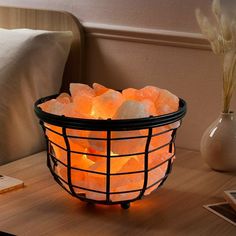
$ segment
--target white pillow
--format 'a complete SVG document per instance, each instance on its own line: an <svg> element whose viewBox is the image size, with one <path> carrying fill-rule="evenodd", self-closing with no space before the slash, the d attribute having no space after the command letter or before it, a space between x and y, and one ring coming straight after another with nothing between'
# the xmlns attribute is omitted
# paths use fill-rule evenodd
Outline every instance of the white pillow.
<svg viewBox="0 0 236 236"><path fill-rule="evenodd" d="M36 100L41 97L53 94L58 93L61 85L65 64L70 50L72 39L72 32L55 32L38 30L22 29L9 30L5 29L0 29L0 165L40 151L45 148L45 143L42 132L34 113L33 109L33 105Z"/></svg>

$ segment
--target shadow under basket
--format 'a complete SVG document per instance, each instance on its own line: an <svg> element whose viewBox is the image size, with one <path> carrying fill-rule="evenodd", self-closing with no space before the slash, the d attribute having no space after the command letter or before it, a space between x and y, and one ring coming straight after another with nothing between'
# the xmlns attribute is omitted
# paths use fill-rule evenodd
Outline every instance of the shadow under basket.
<svg viewBox="0 0 236 236"><path fill-rule="evenodd" d="M184 100L180 98L178 111L164 115L137 119L114 120L110 119L105 120L85 119L67 117L51 114L43 111L38 105L58 96L53 95L38 100L35 104L35 112L44 131L47 144L47 165L57 183L73 196L87 202L110 205L115 204L121 204L121 207L125 209L129 208L131 202L138 200L160 187L165 181L171 171L174 158L175 158L175 142L176 132L186 112L186 104Z"/></svg>

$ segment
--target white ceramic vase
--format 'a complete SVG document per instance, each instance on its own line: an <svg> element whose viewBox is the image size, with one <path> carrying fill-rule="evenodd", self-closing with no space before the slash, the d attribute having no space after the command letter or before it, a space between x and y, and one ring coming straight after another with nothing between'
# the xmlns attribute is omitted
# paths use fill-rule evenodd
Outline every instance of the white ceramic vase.
<svg viewBox="0 0 236 236"><path fill-rule="evenodd" d="M211 168L218 171L236 171L236 119L234 113L230 112L231 113L221 113L217 120L212 123L207 129L204 133L201 140L201 154L205 161L209 166Z"/></svg>

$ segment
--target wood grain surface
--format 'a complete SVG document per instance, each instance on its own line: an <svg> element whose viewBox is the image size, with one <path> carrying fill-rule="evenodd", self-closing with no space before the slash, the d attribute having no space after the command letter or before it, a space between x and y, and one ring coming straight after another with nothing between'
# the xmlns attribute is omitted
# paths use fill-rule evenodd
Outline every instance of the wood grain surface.
<svg viewBox="0 0 236 236"><path fill-rule="evenodd" d="M25 183L25 187L17 190L0 195L0 230L19 235L114 235L208 235L218 235L231 236L236 235L236 228L227 222L209 212L202 207L204 204L215 203L223 201L223 190L236 189L236 174L222 173L211 171L203 162L198 152L190 151L182 149L177 149L177 158L174 164L173 170L163 187L143 200L132 203L130 210L124 210L117 206L102 206L98 205L92 206L78 200L72 197L57 185L51 176L46 166L46 153L43 152L0 167L0 173L17 178L22 179Z"/></svg>

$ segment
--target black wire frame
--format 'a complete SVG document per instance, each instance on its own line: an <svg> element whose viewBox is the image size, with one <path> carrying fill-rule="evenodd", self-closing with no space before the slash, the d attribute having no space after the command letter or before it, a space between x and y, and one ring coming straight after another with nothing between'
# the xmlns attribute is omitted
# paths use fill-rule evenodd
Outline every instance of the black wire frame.
<svg viewBox="0 0 236 236"><path fill-rule="evenodd" d="M161 116L138 119L118 120L102 120L98 126L96 120L88 120L58 116L44 112L37 106L40 104L57 96L56 94L55 95L40 99L35 103L35 112L39 119L45 135L47 146L47 165L56 182L65 190L73 196L83 201L108 205L129 203L141 199L144 195L146 190L156 186L155 190L162 186L166 180L172 169L173 159L175 156L175 144L176 132L181 124L182 119L186 113L186 104L184 100L180 99L178 112L176 112ZM106 185L105 191L95 190L76 185L73 183L71 175L72 170L88 173L92 173L105 176L106 178ZM136 155L144 155L144 166L143 170L119 173L111 173L111 158L134 156ZM86 155L91 155L97 157L106 158L106 171L105 173L82 169L71 165L71 153ZM116 192L111 192L111 176L139 174L143 174L143 186L142 188ZM79 152L71 150L69 138L101 140L106 141L106 155L102 155L83 152ZM144 152L111 156L111 143L116 140L122 140L137 139L140 138L145 138L146 140ZM149 168L149 154L168 146L170 155L170 156L156 166ZM80 137L71 135L67 133L67 129L95 131L102 131L106 133L106 138L102 138ZM152 138L156 136L161 135L166 132L171 132L171 138L169 142L152 150L149 148ZM112 131L130 131L139 130L141 129L147 131L147 135L142 136L115 138L112 137ZM149 172L164 165L167 165L164 176L148 186ZM85 194L77 193L76 189L82 190L105 195L105 200L98 200L87 198ZM61 146L49 139L47 134L47 130L56 134L62 137L66 147ZM53 149L53 145L65 151L67 156L67 164L61 161L56 155ZM128 194L131 193L137 193L137 197L115 201L110 198L114 194ZM171 128L163 132L153 134L153 130L157 127L159 127L172 124L179 121L178 127ZM67 179L62 178L56 171L58 164L64 166L67 170ZM59 127L63 130L61 133L49 128L48 124L54 125Z"/></svg>

